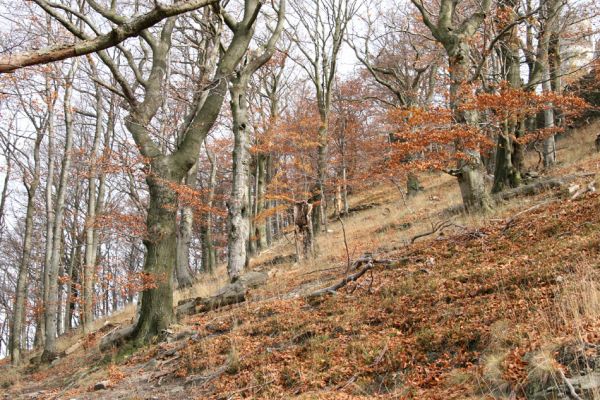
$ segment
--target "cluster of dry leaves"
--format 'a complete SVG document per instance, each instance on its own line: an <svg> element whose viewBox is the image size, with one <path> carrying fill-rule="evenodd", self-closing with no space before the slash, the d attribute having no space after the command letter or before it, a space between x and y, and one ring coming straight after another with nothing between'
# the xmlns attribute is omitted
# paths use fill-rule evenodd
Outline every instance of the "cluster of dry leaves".
<svg viewBox="0 0 600 400"><path fill-rule="evenodd" d="M343 394L353 398L390 397L432 399L465 398L466 394L486 395L492 383L487 382L484 361L499 340L493 326L504 323L507 329L502 333L505 349L500 365L501 379L519 396L528 381L528 355L546 345L548 335L558 340L573 334L574 324L550 318L557 315L563 286L576 276L580 265L596 259L600 251L600 219L597 194L576 201L556 200L521 215L507 226L506 220L492 220L485 227L432 241L424 241L386 256L399 261L391 266L377 267L372 277L365 275L362 281L349 285L338 294L309 303L303 297L265 299L266 293L253 292L254 301L229 309L194 316L188 322L197 334L188 340L168 379L192 382L199 398L251 397L256 398L285 398L300 394L314 398L334 398ZM599 343L600 327L591 320L581 322L590 343ZM135 363L154 356L159 350L155 348L129 361ZM302 285L315 277L300 276L286 285Z"/></svg>

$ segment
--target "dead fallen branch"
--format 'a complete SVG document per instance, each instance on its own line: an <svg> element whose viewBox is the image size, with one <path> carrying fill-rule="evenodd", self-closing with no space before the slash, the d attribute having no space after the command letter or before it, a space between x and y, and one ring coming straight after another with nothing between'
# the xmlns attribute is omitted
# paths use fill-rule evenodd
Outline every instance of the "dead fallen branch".
<svg viewBox="0 0 600 400"><path fill-rule="evenodd" d="M562 369L558 368L558 372L563 381L567 388L569 397L573 399L574 400L582 400L582 398L577 394L575 389L571 383L566 377Z"/></svg>
<svg viewBox="0 0 600 400"><path fill-rule="evenodd" d="M355 261L354 265L362 265L366 263L364 267L357 272L353 274L346 277L339 282L331 286L324 288L320 289L309 294L307 298L309 301L328 294L333 294L339 290L347 285L348 283L356 281L373 268L376 264L383 265L389 265L393 262L390 260L378 260L370 258L365 257Z"/></svg>
<svg viewBox="0 0 600 400"><path fill-rule="evenodd" d="M185 383L184 381L184 386L193 386L198 389L199 389L205 386L213 380L217 378L227 371L229 367L229 363L227 363L205 375L192 375L186 378Z"/></svg>
<svg viewBox="0 0 600 400"><path fill-rule="evenodd" d="M596 191L595 185L595 181L592 181L589 183L584 187L580 188L578 187L576 191L572 194L571 199L572 200L574 200L578 198L587 193L595 193Z"/></svg>
<svg viewBox="0 0 600 400"><path fill-rule="evenodd" d="M519 196L532 196L551 189L563 188L571 182L579 178L594 176L596 173L585 173L581 174L573 174L560 177L553 177L541 178L530 184L511 189L498 193L494 196L496 200L502 200L506 201Z"/></svg>
<svg viewBox="0 0 600 400"><path fill-rule="evenodd" d="M192 315L217 309L229 305L245 302L246 288L243 284L236 282L235 283L231 283L222 288L216 295L207 298L201 297L180 301L176 309L176 314L178 318L180 318L186 315Z"/></svg>
<svg viewBox="0 0 600 400"><path fill-rule="evenodd" d="M356 270L361 266L370 262L372 262L375 264L384 265L388 265L394 262L390 259L373 259L373 257L371 253L365 253L364 255L354 261L351 266L350 270Z"/></svg>
<svg viewBox="0 0 600 400"><path fill-rule="evenodd" d="M191 315L214 310L226 306L243 302L245 301L247 289L259 287L265 283L269 277L267 273L255 271L250 271L240 276L236 281L226 285L215 295L210 297L199 297L192 299L188 299L180 301L176 309L176 314L178 318L187 315Z"/></svg>
<svg viewBox="0 0 600 400"><path fill-rule="evenodd" d="M550 201L544 201L542 202L537 204L522 211L521 211L514 215L506 221L505 225L502 230L502 232L504 232L511 228L516 220L521 216L524 214L528 213L552 202Z"/></svg>
<svg viewBox="0 0 600 400"><path fill-rule="evenodd" d="M413 237L410 242L412 244L418 239L424 237L429 236L438 232L442 232L445 229L452 227L457 227L462 229L466 229L464 227L454 223L454 222L447 220L439 221L435 223L432 223L432 227L431 231L419 234Z"/></svg>
<svg viewBox="0 0 600 400"><path fill-rule="evenodd" d="M357 280L374 267L373 261L371 260L360 271L354 274L348 276L339 282L331 286L317 290L308 295L307 297L309 300L328 294L333 294L338 290L345 286L349 283Z"/></svg>
<svg viewBox="0 0 600 400"><path fill-rule="evenodd" d="M101 339L99 347L102 352L106 351L112 348L121 346L124 342L130 338L134 331L135 325L130 325L123 327L119 328L112 331L106 335Z"/></svg>
<svg viewBox="0 0 600 400"><path fill-rule="evenodd" d="M348 215L359 212L368 210L373 208L378 207L382 204L377 202L376 202L372 202L370 203L362 204L352 207L349 208L347 213L345 212L341 212L340 215L342 217L348 216Z"/></svg>

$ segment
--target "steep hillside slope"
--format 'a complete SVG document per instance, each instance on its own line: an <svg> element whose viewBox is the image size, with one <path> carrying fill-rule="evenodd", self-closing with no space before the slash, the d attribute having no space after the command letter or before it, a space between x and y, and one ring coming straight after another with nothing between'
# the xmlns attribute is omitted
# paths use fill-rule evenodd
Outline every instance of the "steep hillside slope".
<svg viewBox="0 0 600 400"><path fill-rule="evenodd" d="M353 205L370 205L346 218L346 248L340 223L330 222L331 233L319 237L319 256L310 263L285 263L294 246L285 239L253 261L253 268L270 273L266 285L250 290L246 302L187 317L169 330L158 344L135 350L126 347L101 354L97 345L101 337L115 328L110 324L86 338L72 337L68 343L83 343L51 366L27 365L17 371L4 366L0 379L5 398L128 399L340 398L482 399L487 398L594 398L600 375L600 195L587 192L575 198L563 187L500 204L494 214L483 216L453 215L447 210L460 201L454 180L434 175L423 177L427 191L404 205L393 188L381 188L353 199ZM564 163L547 173L556 176L579 174L573 182L583 188L595 180L600 168L600 155L592 152L592 128L559 143ZM333 292L310 296L320 289L341 282L344 277L363 272L362 276ZM220 278L194 290L204 295L214 292L224 281ZM353 261L362 258L375 260L347 273L347 255ZM444 222L446 229L412 240ZM123 322L132 316L126 313L113 320Z"/></svg>

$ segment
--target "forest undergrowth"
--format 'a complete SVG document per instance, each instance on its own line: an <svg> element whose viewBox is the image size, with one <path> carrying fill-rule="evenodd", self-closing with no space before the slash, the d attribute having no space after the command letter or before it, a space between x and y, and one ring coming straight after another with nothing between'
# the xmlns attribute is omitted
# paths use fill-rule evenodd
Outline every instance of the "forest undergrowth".
<svg viewBox="0 0 600 400"><path fill-rule="evenodd" d="M62 347L82 344L69 355L46 367L33 363L16 370L2 364L0 383L5 398L201 399L274 398L335 399L384 398L437 399L532 398L533 394L554 384L561 385L567 376L589 367L600 341L600 286L598 282L600 246L600 195L590 192L576 198L561 188L499 205L494 213L483 216L450 216L443 212L459 200L451 181L434 175L425 177L426 192L404 205L393 188L385 187L353 198L353 204L375 204L371 209L347 217L345 224L348 246L344 245L340 224L331 220L329 233L318 237L319 256L311 262L269 265L267 261L292 252L293 246L285 239L253 261L253 268L269 272L268 284L251 291L245 303L191 316L174 325L157 343L140 349L122 348L102 354L97 346L102 336L131 317L133 310L107 323L94 334L73 336ZM563 140L565 163L546 173L553 176L599 171L600 158L580 142L589 140L590 135ZM330 294L310 298L309 293L340 281L347 273L347 258L354 260L366 254L380 261L357 280ZM448 228L409 243L410 239L447 219ZM574 182L583 187L598 177L586 176ZM200 291L216 290L221 282L217 280Z"/></svg>

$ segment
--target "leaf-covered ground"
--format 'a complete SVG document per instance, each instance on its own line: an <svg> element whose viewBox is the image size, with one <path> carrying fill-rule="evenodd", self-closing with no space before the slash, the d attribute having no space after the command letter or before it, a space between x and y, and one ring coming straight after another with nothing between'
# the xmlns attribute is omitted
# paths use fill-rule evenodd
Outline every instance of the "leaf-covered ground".
<svg viewBox="0 0 600 400"><path fill-rule="evenodd" d="M48 368L44 367L4 380L5 398L124 399L224 399L247 398L358 399L365 398L452 399L502 397L524 398L557 375L559 368L570 374L564 349L573 343L600 344L600 285L596 285L600 264L600 196L589 193L575 200L557 190L506 205L502 212L419 240L411 245L393 241L408 225L388 224L373 257L393 260L390 265L379 265L335 294L308 301L304 295L343 278L345 253L343 245L330 258L333 262L304 268L289 265L273 266L269 285L252 291L246 303L190 317L174 328L170 340L130 353L125 349L110 355L99 354L91 337L85 351L79 351ZM381 226L362 232L369 240L357 245L358 228L349 233L352 243L362 250L370 249ZM587 172L598 170L598 158L582 162L577 168ZM421 220L424 214L438 215L422 208L405 218L407 222ZM93 384L105 380L109 389L93 391ZM415 228L426 231L426 223Z"/></svg>

